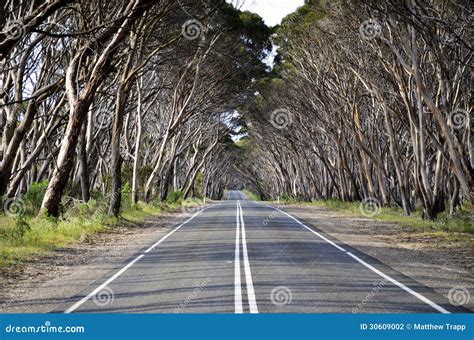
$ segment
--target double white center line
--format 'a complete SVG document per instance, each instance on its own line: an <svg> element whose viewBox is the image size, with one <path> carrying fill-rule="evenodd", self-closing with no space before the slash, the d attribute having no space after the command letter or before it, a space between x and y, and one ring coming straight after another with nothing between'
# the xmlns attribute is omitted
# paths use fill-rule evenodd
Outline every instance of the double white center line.
<svg viewBox="0 0 474 340"><path fill-rule="evenodd" d="M252 276L249 261L246 241L245 226L243 215L243 211L239 200L237 202L236 225L235 257L235 269L234 273L235 277L234 283L235 289L235 313L243 313L242 297L241 276L240 253L240 238L242 238L242 250L247 292L250 313L258 313L258 309L253 285Z"/></svg>

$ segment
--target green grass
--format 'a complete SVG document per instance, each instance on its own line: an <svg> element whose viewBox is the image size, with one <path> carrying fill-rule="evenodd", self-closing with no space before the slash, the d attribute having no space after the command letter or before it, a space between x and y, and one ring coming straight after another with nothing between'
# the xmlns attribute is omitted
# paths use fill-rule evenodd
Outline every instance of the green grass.
<svg viewBox="0 0 474 340"><path fill-rule="evenodd" d="M260 196L249 190L245 189L244 188L243 192L246 196L249 199L253 201L261 201Z"/></svg>
<svg viewBox="0 0 474 340"><path fill-rule="evenodd" d="M474 221L473 208L470 203L465 203L461 210L452 216L446 213L439 214L438 218L434 221L421 219L421 211L415 211L409 216L405 216L403 209L395 207L381 208L379 213L370 218L380 221L392 222L422 230L434 230L460 232L474 233ZM334 200L322 200L303 204L308 205L328 208L333 210L352 215L364 217L360 207L361 202L345 202Z"/></svg>
<svg viewBox="0 0 474 340"><path fill-rule="evenodd" d="M76 242L91 242L94 234L105 232L118 225L131 225L142 222L146 217L156 216L165 211L176 210L183 206L197 206L201 202L195 198L189 200L170 203L158 203L146 204L140 201L137 205L124 207L119 218L108 216L105 203L92 200L88 203L80 203L72 205L61 217L56 219L43 216L23 216L18 218L0 215L0 269L19 264L31 258L66 246Z"/></svg>
<svg viewBox="0 0 474 340"><path fill-rule="evenodd" d="M406 216L402 208L396 207L381 208L379 212L370 218L375 220L387 222L392 222L424 231L474 233L474 208L470 203L466 202L459 211L452 216L446 213L439 214L437 219L433 221L422 219L422 215L421 210L414 211L410 216ZM301 201L286 194L281 194L279 201L280 204L299 204L322 207L349 215L361 217L366 217L361 210L361 202L345 202L337 199L321 200L310 202ZM250 200L261 200L256 194L248 190L243 190ZM278 203L274 199L271 203Z"/></svg>

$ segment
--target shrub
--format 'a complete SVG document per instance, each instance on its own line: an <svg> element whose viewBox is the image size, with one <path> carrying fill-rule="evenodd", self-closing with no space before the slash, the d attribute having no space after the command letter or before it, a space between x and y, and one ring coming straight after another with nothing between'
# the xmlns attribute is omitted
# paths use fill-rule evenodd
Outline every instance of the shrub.
<svg viewBox="0 0 474 340"><path fill-rule="evenodd" d="M282 193L280 197L280 201L283 203L296 203L298 200L294 198L294 196L288 193Z"/></svg>
<svg viewBox="0 0 474 340"><path fill-rule="evenodd" d="M131 186L129 182L127 182L123 185L121 193L121 209L126 209L131 207L131 203L132 191Z"/></svg>
<svg viewBox="0 0 474 340"><path fill-rule="evenodd" d="M24 193L23 199L28 202L31 206L31 211L28 211L29 214L35 215L39 212L48 184L48 182L45 181L41 182L33 183L25 194Z"/></svg>
<svg viewBox="0 0 474 340"><path fill-rule="evenodd" d="M29 224L23 219L22 218L18 218L15 223L15 226L9 230L9 237L13 240L22 240L26 233L31 230L31 228Z"/></svg>
<svg viewBox="0 0 474 340"><path fill-rule="evenodd" d="M184 197L184 193L181 191L173 191L169 193L167 197L166 202L170 204L180 203L182 202Z"/></svg>

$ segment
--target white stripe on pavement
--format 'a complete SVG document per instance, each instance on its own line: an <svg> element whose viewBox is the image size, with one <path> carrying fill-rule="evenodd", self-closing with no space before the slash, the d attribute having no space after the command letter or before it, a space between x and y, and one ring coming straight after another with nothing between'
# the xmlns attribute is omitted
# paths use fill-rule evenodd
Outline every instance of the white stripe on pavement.
<svg viewBox="0 0 474 340"><path fill-rule="evenodd" d="M64 312L66 315L73 312L87 301L99 293L112 282L116 279L138 261L146 255L142 254L134 259L116 273L102 284L91 292L91 293L84 297ZM175 232L205 210L206 210L216 205L213 205L204 209L200 210L187 220L174 229L169 233L154 244L143 253L149 252L165 240ZM221 202L217 205L219 205L223 202Z"/></svg>
<svg viewBox="0 0 474 340"><path fill-rule="evenodd" d="M234 297L235 313L243 313L242 298L241 279L240 256L240 234L239 227L240 229L239 207L237 203L236 208L236 232L235 249L234 272L234 291L235 289Z"/></svg>
<svg viewBox="0 0 474 340"><path fill-rule="evenodd" d="M424 296L420 294L396 280L387 275L379 270L375 268L358 257L347 251L347 254L363 265L377 274L401 288L425 303L429 305L433 308L442 313L449 314L450 312L435 303Z"/></svg>
<svg viewBox="0 0 474 340"><path fill-rule="evenodd" d="M238 202L238 206L240 210L240 214L242 234L242 239L243 255L245 274L246 279L247 293L249 304L250 313L258 313L258 309L255 295L251 272L248 255L247 246L246 240L245 225L243 217L243 211L239 200Z"/></svg>
<svg viewBox="0 0 474 340"><path fill-rule="evenodd" d="M446 314L450 314L450 312L429 299L408 287L372 266L361 259L355 255L347 251L343 248L339 246L325 237L319 233L313 230L294 217L282 210L278 208L265 204L254 202L256 203L276 210L284 214L289 217L308 230L322 239L335 247L339 250L345 253L370 270L380 276L396 285L421 301L427 304L436 310L442 313Z"/></svg>

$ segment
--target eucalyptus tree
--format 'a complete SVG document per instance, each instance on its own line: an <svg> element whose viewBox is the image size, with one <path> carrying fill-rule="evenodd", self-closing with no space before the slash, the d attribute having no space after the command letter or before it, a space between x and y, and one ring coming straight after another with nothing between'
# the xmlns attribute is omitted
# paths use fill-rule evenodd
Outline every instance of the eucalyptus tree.
<svg viewBox="0 0 474 340"><path fill-rule="evenodd" d="M235 125L232 113L250 97L254 89L253 82L264 70L262 62L264 51L270 47L268 39L270 31L258 16L238 11L222 0L195 2L136 0L125 3L118 1L101 2L97 1L50 0L46 1L2 1L0 15L0 122L2 142L0 153L0 194L13 198L24 194L34 182L48 182L42 205L47 214L57 216L62 209L63 200L72 197L86 202L100 192L109 199L109 214L119 215L124 181L131 182L132 205L141 200L166 199L170 190L181 190L186 197L196 193L220 196L229 178L221 176L215 171L230 167L222 163Z"/></svg>
<svg viewBox="0 0 474 340"><path fill-rule="evenodd" d="M248 116L252 126L249 135L258 164L264 164L260 168L251 166L251 171L260 172L261 185L269 195L287 194L303 199L336 197L343 200L375 200L382 205L398 204L408 215L418 203L423 207L424 217L431 219L448 207L451 213L465 200L473 200L472 129L470 117L469 70L472 63L472 49L469 44L469 21L472 11L466 1L439 2L426 0L402 2L361 1L307 2L305 6L284 20L274 39L279 46L278 62L272 75L260 82L261 86Z"/></svg>

